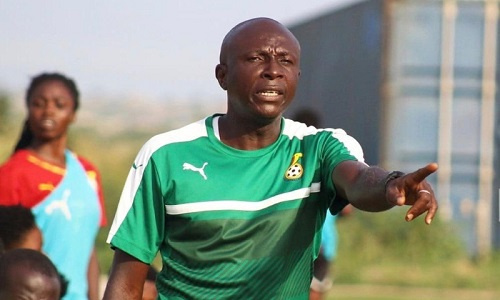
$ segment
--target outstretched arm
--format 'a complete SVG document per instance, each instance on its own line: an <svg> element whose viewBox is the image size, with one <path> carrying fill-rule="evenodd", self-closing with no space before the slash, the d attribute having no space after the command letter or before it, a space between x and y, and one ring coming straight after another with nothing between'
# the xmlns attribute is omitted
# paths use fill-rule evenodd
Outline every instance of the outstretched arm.
<svg viewBox="0 0 500 300"><path fill-rule="evenodd" d="M117 299L130 300L134 299L138 300L142 299L143 288L146 277L148 271L149 265L140 261L124 252L116 248L110 275L103 299L108 300Z"/></svg>
<svg viewBox="0 0 500 300"><path fill-rule="evenodd" d="M390 177L388 171L378 167L370 167L362 163L355 161L346 161L339 164L334 170L332 174L332 179L337 191L338 195L348 200L354 206L359 209L373 212L386 210L391 208L396 205L400 206L407 205L411 206L406 215L406 220L410 221L422 214L426 212L425 223L430 224L437 210L438 206L432 188L425 178L436 171L438 167L434 162L416 171L397 177Z"/></svg>

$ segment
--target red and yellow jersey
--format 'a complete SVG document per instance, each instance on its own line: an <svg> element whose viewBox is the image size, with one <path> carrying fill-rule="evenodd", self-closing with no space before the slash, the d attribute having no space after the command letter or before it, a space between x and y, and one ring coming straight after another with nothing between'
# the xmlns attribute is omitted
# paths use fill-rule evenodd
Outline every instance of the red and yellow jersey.
<svg viewBox="0 0 500 300"><path fill-rule="evenodd" d="M66 169L52 164L45 161L28 150L23 149L16 152L0 167L0 204L5 205L21 205L31 208L43 201L57 186L61 181L66 172ZM77 156L78 160L82 165L90 181L94 187L98 195L101 209L100 225L103 226L107 223L104 206L104 200L101 179L99 172L92 164L81 156Z"/></svg>

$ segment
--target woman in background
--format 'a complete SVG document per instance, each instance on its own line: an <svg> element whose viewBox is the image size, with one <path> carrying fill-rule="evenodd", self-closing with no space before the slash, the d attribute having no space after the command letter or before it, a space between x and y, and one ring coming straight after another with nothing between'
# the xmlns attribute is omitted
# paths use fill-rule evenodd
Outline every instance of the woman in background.
<svg viewBox="0 0 500 300"><path fill-rule="evenodd" d="M100 177L96 168L86 160L69 150L67 144L69 126L74 122L79 104L79 92L73 80L59 73L43 73L33 78L26 94L26 101L28 113L21 136L11 157L0 168L0 205L22 205L32 209L37 223L42 232L44 240L42 251L47 254L59 271L70 281L65 300L76 299L97 299L99 270L94 244L99 227L106 223Z"/></svg>

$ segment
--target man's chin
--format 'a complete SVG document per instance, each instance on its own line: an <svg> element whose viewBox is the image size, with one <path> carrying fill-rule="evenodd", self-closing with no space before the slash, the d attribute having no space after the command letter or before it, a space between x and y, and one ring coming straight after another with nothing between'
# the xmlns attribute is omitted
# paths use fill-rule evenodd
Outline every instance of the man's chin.
<svg viewBox="0 0 500 300"><path fill-rule="evenodd" d="M268 104L266 105L261 105L256 109L257 111L257 115L264 119L273 120L277 118L281 118L282 115L284 110L284 107L276 104Z"/></svg>
<svg viewBox="0 0 500 300"><path fill-rule="evenodd" d="M273 112L261 112L256 118L256 119L259 123L263 125L267 125L272 123L279 119L281 119L282 115L282 114L280 111L279 113Z"/></svg>

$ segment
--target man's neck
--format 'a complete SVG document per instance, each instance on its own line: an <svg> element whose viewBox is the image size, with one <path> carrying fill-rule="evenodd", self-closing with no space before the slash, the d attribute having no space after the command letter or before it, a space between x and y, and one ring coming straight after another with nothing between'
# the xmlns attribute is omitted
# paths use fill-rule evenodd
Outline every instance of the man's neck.
<svg viewBox="0 0 500 300"><path fill-rule="evenodd" d="M242 150L257 150L268 146L275 142L278 138L281 130L281 118L278 118L267 124L260 124L231 121L226 115L219 117L219 133L221 141L225 144L231 147Z"/></svg>

